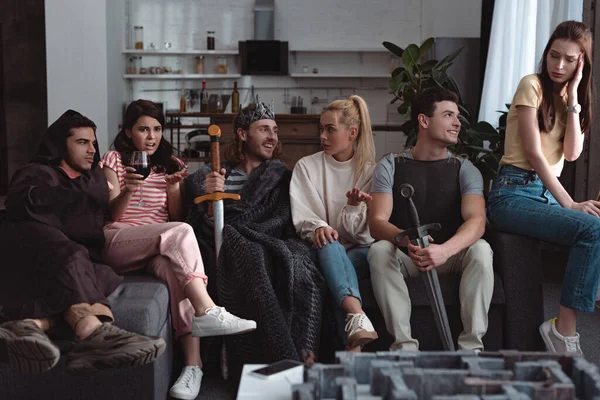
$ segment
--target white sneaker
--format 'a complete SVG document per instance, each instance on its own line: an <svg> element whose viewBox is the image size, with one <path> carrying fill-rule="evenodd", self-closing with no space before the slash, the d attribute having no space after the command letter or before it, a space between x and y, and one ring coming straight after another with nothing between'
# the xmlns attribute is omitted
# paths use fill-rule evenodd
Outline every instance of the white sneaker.
<svg viewBox="0 0 600 400"><path fill-rule="evenodd" d="M172 397L177 399L192 400L196 399L199 393L203 376L202 370L197 366L185 366L175 384L170 388L169 395Z"/></svg>
<svg viewBox="0 0 600 400"><path fill-rule="evenodd" d="M194 316L192 320L192 336L199 337L218 336L245 333L256 329L256 322L252 320L248 320L242 319L226 311L224 307L215 306L206 310L206 315L199 317Z"/></svg>
<svg viewBox="0 0 600 400"><path fill-rule="evenodd" d="M546 321L540 325L539 330L548 351L555 353L566 353L583 354L580 345L580 336L577 332L575 336L570 337L566 337L562 335L557 331L555 326L556 318Z"/></svg>
<svg viewBox="0 0 600 400"><path fill-rule="evenodd" d="M371 322L365 314L356 314L350 313L346 315L346 321L345 330L348 340L348 346L351 348L362 346L378 338L378 336Z"/></svg>

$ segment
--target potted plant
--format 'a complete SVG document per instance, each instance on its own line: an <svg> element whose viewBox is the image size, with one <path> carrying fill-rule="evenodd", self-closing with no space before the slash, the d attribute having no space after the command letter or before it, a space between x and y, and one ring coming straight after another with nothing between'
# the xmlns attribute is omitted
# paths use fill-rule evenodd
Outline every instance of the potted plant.
<svg viewBox="0 0 600 400"><path fill-rule="evenodd" d="M429 38L420 45L411 44L404 49L388 41L382 43L390 52L401 59L402 65L394 70L389 81L390 92L394 97L390 103L401 102L397 111L407 119L399 129L407 136L406 147L412 146L416 143L417 137L416 124L410 120L410 113L412 101L417 93L430 87L439 86L455 92L459 100L458 106L460 113L461 129L459 133L459 142L450 149L456 154L466 156L481 171L487 189L497 172L498 163L503 153L504 131L495 129L492 125L484 121L475 121L468 107L464 104L456 80L446 72L461 51L462 47L440 60L431 59L424 61L434 43L434 38ZM484 146L485 141L489 142L489 147Z"/></svg>

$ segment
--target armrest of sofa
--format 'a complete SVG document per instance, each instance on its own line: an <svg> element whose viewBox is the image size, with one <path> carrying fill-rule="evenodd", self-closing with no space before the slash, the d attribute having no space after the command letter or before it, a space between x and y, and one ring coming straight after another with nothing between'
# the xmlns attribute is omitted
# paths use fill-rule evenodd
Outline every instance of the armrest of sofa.
<svg viewBox="0 0 600 400"><path fill-rule="evenodd" d="M494 269L502 277L505 294L505 348L526 351L544 350L544 346L538 330L544 319L543 292L543 268L541 252L541 242L536 239L511 233L501 232L487 225L485 238L490 244L494 252Z"/></svg>

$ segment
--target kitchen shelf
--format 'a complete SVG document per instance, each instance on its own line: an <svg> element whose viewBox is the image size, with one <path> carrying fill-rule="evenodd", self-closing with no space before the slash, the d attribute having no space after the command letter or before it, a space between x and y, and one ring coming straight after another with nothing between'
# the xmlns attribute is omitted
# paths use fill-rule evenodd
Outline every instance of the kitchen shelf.
<svg viewBox="0 0 600 400"><path fill-rule="evenodd" d="M140 55L159 56L182 55L238 55L240 51L236 50L175 50L169 49L169 50L133 49L127 49L122 51L123 54Z"/></svg>
<svg viewBox="0 0 600 400"><path fill-rule="evenodd" d="M189 80L212 79L236 79L241 77L241 74L125 74L122 76L126 79L145 80Z"/></svg>
<svg viewBox="0 0 600 400"><path fill-rule="evenodd" d="M292 73L289 75L293 78L304 78L308 79L329 78L363 78L367 79L374 78L390 78L392 74L386 73L376 74L370 73L372 74L347 73L319 73L315 74L309 73Z"/></svg>
<svg viewBox="0 0 600 400"><path fill-rule="evenodd" d="M365 48L347 49L333 48L299 49L291 49L290 52L334 52L338 53L343 52L349 53L372 52L380 52L384 53L390 51L383 47L381 48Z"/></svg>

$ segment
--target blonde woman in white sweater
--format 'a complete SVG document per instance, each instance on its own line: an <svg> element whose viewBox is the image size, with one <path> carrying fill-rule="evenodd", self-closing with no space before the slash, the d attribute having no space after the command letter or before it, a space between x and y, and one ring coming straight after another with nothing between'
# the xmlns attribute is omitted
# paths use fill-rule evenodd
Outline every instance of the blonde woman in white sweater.
<svg viewBox="0 0 600 400"><path fill-rule="evenodd" d="M367 205L371 198L369 194L375 162L375 150L370 118L366 103L361 97L354 95L345 100L336 100L323 109L320 120L320 137L323 151L301 159L295 166L290 186L292 217L297 233L315 246L320 267L338 307L338 324L342 327L345 319L344 340L347 340L347 348L357 350L363 345L377 338L377 334L362 308L357 278L367 275L369 270L367 259L368 249L373 240L369 232L367 214Z"/></svg>

